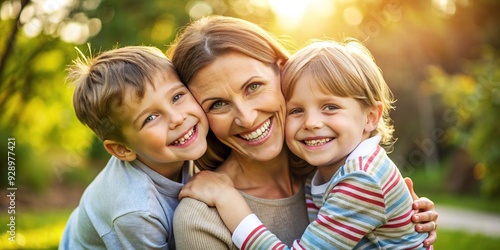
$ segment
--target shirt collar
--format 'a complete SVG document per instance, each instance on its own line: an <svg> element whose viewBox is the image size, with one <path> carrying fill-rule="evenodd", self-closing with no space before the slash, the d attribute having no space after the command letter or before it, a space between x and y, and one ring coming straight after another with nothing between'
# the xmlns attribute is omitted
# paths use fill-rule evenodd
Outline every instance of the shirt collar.
<svg viewBox="0 0 500 250"><path fill-rule="evenodd" d="M381 139L381 135L378 135L371 137L361 142L350 154L347 158L346 161L351 160L357 158L361 156L364 156L374 151L378 145Z"/></svg>

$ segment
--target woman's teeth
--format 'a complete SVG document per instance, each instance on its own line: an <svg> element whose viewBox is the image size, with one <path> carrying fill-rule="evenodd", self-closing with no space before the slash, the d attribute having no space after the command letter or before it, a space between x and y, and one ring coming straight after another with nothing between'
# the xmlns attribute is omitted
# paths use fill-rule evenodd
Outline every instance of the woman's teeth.
<svg viewBox="0 0 500 250"><path fill-rule="evenodd" d="M195 131L193 126L193 128L191 130L182 137L178 139L173 142L172 141L172 145L182 145L186 143L188 141L193 137Z"/></svg>
<svg viewBox="0 0 500 250"><path fill-rule="evenodd" d="M332 140L332 138L322 138L324 139L314 140L305 140L303 141L306 145L311 146L319 146L324 144Z"/></svg>
<svg viewBox="0 0 500 250"><path fill-rule="evenodd" d="M252 132L248 134L242 135L240 136L246 140L251 141L257 141L265 137L269 132L270 124L270 120L268 120L259 128Z"/></svg>

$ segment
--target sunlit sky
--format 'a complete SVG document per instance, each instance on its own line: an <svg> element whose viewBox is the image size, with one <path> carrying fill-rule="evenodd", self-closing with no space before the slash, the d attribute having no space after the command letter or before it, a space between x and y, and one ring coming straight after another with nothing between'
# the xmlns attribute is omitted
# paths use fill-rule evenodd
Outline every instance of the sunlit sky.
<svg viewBox="0 0 500 250"><path fill-rule="evenodd" d="M323 21L330 17L341 18L349 25L356 26L363 22L364 14L356 4L359 0L253 0L251 1L235 1L234 7L236 12L243 12L248 11L245 7L251 5L253 9L264 8L270 8L276 15L276 26L285 31L295 29L301 24L314 22L319 30L322 25L329 25ZM89 18L83 13L77 14L70 20L65 19L72 8L77 4L79 0L34 0L21 12L20 21L23 25L23 32L29 37L34 37L43 32L48 35L58 36L64 41L80 44L86 42L88 38L100 32L102 23L98 18ZM191 18L197 19L207 15L213 14L217 6L211 6L207 1L191 1L186 8ZM0 11L0 20L14 19L21 10L20 0L3 1ZM432 0L433 7L450 16L456 12L456 4L468 5L469 0ZM83 2L85 9L97 9L102 0L87 0ZM343 5L343 9L336 9L339 4ZM209 3L214 4L214 0Z"/></svg>

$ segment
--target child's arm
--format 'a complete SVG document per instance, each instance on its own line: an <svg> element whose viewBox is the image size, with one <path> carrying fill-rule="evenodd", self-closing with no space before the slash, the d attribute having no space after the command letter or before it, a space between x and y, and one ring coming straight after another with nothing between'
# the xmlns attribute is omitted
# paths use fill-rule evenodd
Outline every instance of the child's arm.
<svg viewBox="0 0 500 250"><path fill-rule="evenodd" d="M250 215L235 230L233 237L235 244L241 249L339 249L368 248L375 246L366 239L373 239L374 235L364 238L368 234L372 234L375 229L383 231L381 235L385 234L392 238L389 243L410 248L422 247L422 243L427 234L417 234L414 230L413 225L410 220L411 212L411 199L407 195L405 204L386 204L384 199L388 198L379 183L364 172L357 172L346 175L341 182L337 183L333 189L326 194L325 200L315 221L311 222L300 239L295 241L290 248L284 244L261 224L255 224L256 218L252 220ZM397 218L388 219L388 215L394 212L398 212ZM398 187L397 194L405 189L404 184L400 183ZM388 199L399 201L392 196ZM246 228L239 230L244 223ZM254 228L247 229L250 224Z"/></svg>
<svg viewBox="0 0 500 250"><path fill-rule="evenodd" d="M210 171L201 171L193 176L185 186L184 186L179 194L179 199L186 197L190 197L201 201L205 203L209 206L216 207L219 214L230 231L234 233L234 230L243 219L252 213L246 202L240 193L235 188L230 178L226 175Z"/></svg>

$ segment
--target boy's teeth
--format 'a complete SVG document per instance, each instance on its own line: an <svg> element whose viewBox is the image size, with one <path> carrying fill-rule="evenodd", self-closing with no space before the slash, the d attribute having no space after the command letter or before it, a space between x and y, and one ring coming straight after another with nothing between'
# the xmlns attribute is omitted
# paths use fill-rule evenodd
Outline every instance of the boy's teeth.
<svg viewBox="0 0 500 250"><path fill-rule="evenodd" d="M250 133L249 134L241 135L241 137L249 141L256 141L261 139L265 137L269 132L270 124L270 120L269 120L265 122L261 127Z"/></svg>
<svg viewBox="0 0 500 250"><path fill-rule="evenodd" d="M191 139L194 133L194 126L191 130L182 137L179 139L175 140L172 144L173 145L182 145L186 142L190 140L188 139Z"/></svg>
<svg viewBox="0 0 500 250"><path fill-rule="evenodd" d="M331 138L322 138L324 139L314 140L304 140L304 143L309 146L319 146L324 144L332 140Z"/></svg>

